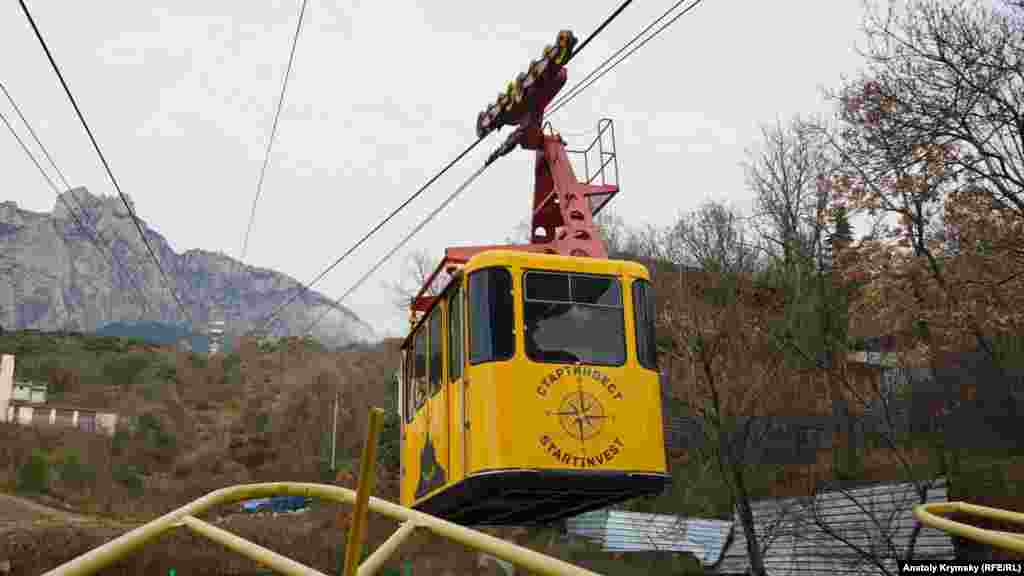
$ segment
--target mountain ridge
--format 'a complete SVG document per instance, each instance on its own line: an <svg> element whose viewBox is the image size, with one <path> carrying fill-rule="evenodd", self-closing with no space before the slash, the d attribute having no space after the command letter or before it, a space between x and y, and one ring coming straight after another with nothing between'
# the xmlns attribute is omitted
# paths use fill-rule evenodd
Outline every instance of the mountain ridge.
<svg viewBox="0 0 1024 576"><path fill-rule="evenodd" d="M184 321L173 296L164 288L163 280L120 197L94 196L83 186L62 193L50 213L25 210L12 201L0 202L0 280L0 321L0 325L10 329L64 330L94 332L114 323L154 322L202 332L210 320L226 319L229 333L235 335L260 327L258 323L303 287L297 280L274 270L246 265L222 253L195 247L176 254L165 237L139 217L140 223L176 294L191 317L191 324ZM371 342L379 339L372 328L347 307L336 305L322 293L304 290L280 315L281 321L269 329L268 336L295 335L326 312L326 316L311 335L329 345L342 346L357 342ZM102 246L108 257L98 252L94 243ZM76 212L77 220L68 212L68 205ZM132 279L144 297L140 299Z"/></svg>

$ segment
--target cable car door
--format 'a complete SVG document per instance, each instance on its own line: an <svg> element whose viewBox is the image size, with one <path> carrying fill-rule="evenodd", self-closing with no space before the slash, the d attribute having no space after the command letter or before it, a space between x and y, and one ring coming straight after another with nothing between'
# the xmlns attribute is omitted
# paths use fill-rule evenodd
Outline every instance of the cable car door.
<svg viewBox="0 0 1024 576"><path fill-rule="evenodd" d="M426 431L420 456L419 480L415 496L419 499L447 483L449 466L449 440L448 429L447 388L444 384L444 345L443 306L437 304L431 312L427 322L428 336L428 385L429 395L426 401Z"/></svg>

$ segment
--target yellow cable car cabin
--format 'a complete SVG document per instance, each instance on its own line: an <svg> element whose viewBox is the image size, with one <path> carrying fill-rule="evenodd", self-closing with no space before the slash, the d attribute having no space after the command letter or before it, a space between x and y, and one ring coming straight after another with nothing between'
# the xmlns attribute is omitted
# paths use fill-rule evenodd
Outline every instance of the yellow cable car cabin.
<svg viewBox="0 0 1024 576"><path fill-rule="evenodd" d="M652 290L647 270L638 263L507 250L487 250L470 257L413 327L402 348L400 404L402 424L401 504L466 525L521 525L549 522L636 496L661 492L667 481L659 375L655 362Z"/></svg>

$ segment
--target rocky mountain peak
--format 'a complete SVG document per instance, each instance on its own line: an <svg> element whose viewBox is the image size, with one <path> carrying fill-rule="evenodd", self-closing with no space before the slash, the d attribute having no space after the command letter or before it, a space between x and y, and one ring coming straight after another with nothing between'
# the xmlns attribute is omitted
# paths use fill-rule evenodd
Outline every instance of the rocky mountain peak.
<svg viewBox="0 0 1024 576"><path fill-rule="evenodd" d="M13 202L0 203L0 267L8 282L0 282L0 325L10 328L61 329L91 332L111 323L143 320L178 325L184 322L154 263L150 259L127 210L118 196L95 196L82 186L62 193L49 214L23 210ZM222 253L194 249L177 255L163 236L141 222L176 291L197 325L187 328L201 332L214 314L227 320L229 332L238 334L249 330L301 287L300 282L276 271L248 266ZM272 335L296 334L326 310L331 310L313 335L331 346L376 339L372 329L347 308L336 306L326 296L310 290L287 307ZM68 211L69 207L78 215L81 227ZM133 277L144 298L133 288ZM107 254L99 252L95 244L101 244Z"/></svg>

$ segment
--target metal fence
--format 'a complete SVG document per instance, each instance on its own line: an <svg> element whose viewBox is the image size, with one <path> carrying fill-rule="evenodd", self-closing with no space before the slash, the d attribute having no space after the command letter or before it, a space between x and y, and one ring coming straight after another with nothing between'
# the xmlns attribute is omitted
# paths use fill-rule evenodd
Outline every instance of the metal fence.
<svg viewBox="0 0 1024 576"><path fill-rule="evenodd" d="M752 504L756 535L763 550L765 566L770 576L791 576L827 574L852 575L898 574L897 560L907 558L912 537L914 539L913 558L919 561L951 560L954 556L953 543L949 535L938 529L921 526L913 514L913 508L920 503L913 484L904 483L879 485L817 494L812 497L760 501ZM749 567L746 539L737 514L731 539L722 560L714 569L717 574L745 574ZM927 493L927 502L945 502L946 484L940 478Z"/></svg>

